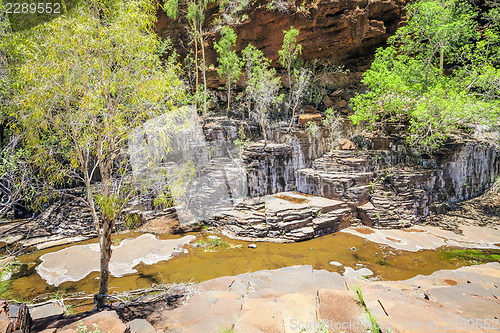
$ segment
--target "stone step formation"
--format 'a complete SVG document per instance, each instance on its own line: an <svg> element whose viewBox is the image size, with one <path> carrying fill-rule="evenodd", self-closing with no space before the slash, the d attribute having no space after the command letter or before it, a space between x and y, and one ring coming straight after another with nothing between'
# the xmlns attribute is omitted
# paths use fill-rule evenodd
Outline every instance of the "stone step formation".
<svg viewBox="0 0 500 333"><path fill-rule="evenodd" d="M218 226L221 231L231 237L247 240L253 240L281 242L293 242L305 240L335 232L350 225L350 220L354 217L352 209L344 202L296 192L282 192L277 194L246 200L234 207L234 209L221 212L212 217L208 223Z"/></svg>
<svg viewBox="0 0 500 333"><path fill-rule="evenodd" d="M375 227L384 228L395 228L409 226L422 221L425 216L424 211L428 201L425 189L426 183L430 180L435 169L418 170L414 167L387 167L386 151L367 151L363 152L338 150L326 153L320 158L313 161L311 168L302 169L297 171L297 187L298 191L331 199L340 200L346 203L356 211L356 216L360 218L364 224Z"/></svg>
<svg viewBox="0 0 500 333"><path fill-rule="evenodd" d="M328 150L328 145L300 144L295 147L293 142L268 145L258 144L247 148L243 156L243 163L248 174L249 196L254 198L245 200L234 208L216 215L207 222L219 227L230 236L238 238L283 242L304 240L334 232L348 226L353 222L377 228L404 228L423 222L431 213L443 213L456 203L479 195L489 188L500 171L500 158L495 147L487 143L466 141L453 144L435 156L411 154L394 137L383 140L369 140L369 146L358 149ZM325 199L332 200L326 206L335 206L334 210L313 204ZM289 201L300 196L309 200L298 205ZM280 200L283 207L272 204ZM290 187L298 192L279 192L290 191Z"/></svg>

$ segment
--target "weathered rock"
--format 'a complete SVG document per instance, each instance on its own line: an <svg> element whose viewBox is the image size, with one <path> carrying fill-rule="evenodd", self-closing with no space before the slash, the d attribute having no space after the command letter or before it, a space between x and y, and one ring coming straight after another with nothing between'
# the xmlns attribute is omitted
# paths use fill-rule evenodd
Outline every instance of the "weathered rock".
<svg viewBox="0 0 500 333"><path fill-rule="evenodd" d="M347 106L347 102L343 99L341 100L340 100L338 104L338 108L345 108Z"/></svg>
<svg viewBox="0 0 500 333"><path fill-rule="evenodd" d="M7 301L3 299L0 299L0 332L3 333L9 333L13 331L13 326L9 313L9 307Z"/></svg>
<svg viewBox="0 0 500 333"><path fill-rule="evenodd" d="M121 321L115 311L102 311L87 317L83 318L81 321L83 326L87 327L88 330L92 330L95 324L101 332L112 333L125 333L127 329L126 325ZM74 333L80 322L78 321L58 329L57 328L57 333Z"/></svg>
<svg viewBox="0 0 500 333"><path fill-rule="evenodd" d="M351 141L347 139L341 139L339 142L340 149L347 150L353 150L357 149L357 146Z"/></svg>
<svg viewBox="0 0 500 333"><path fill-rule="evenodd" d="M247 175L248 189L248 193L250 197L260 196L273 193L292 190L295 177L291 145L285 144L269 144L265 146L262 144L253 144L244 150L243 159Z"/></svg>
<svg viewBox="0 0 500 333"><path fill-rule="evenodd" d="M322 100L323 103L326 109L330 108L334 106L334 102L331 100L329 96L325 95Z"/></svg>
<svg viewBox="0 0 500 333"><path fill-rule="evenodd" d="M154 328L147 320L143 319L135 319L125 324L130 333L156 333L156 331Z"/></svg>
<svg viewBox="0 0 500 333"><path fill-rule="evenodd" d="M469 199L482 193L489 187L500 173L500 154L495 146L486 142L468 141L452 144L439 154L425 159L409 154L404 145L400 145L394 140L389 140L384 144L385 150L369 150L359 154L348 151L332 151L313 161L312 167L298 170L296 178L297 188L301 192L347 202L358 208L358 217L367 225L384 228L395 228L408 226L422 221L432 212L442 212L452 203Z"/></svg>
<svg viewBox="0 0 500 333"><path fill-rule="evenodd" d="M343 1L332 2L324 0L317 2L308 1L302 4L304 10L298 11L294 4L286 3L284 12L276 9L272 11L266 7L268 1L258 1L250 5L240 15L248 15L248 19L232 25L238 36L236 47L238 53L251 43L264 53L274 66L278 66L278 50L282 48L283 36L283 30L287 30L292 26L301 31L296 41L302 45L301 57L305 60L332 60L336 64L343 64L348 66L351 70L364 69L372 57L377 47L383 46L388 37L395 32L401 19L405 0L396 2L383 0L354 2L348 1ZM156 32L162 37L172 39L175 50L182 56L186 55L188 50L185 46L185 41L189 38L185 27L187 23L183 18L178 21L171 20L163 10L159 9L157 16ZM206 35L207 41L205 47L207 65L216 64L218 55L212 47L213 41L219 39L218 33L210 33ZM220 19L224 20L224 13L219 10L218 4L211 4L207 10L207 16L205 22L205 31L212 31L211 26L215 20ZM214 86L223 84L214 69L208 72L210 84Z"/></svg>
<svg viewBox="0 0 500 333"><path fill-rule="evenodd" d="M317 124L321 124L322 122L322 115L318 113L307 113L299 115L299 119L298 121L300 126L306 126L308 122L312 122Z"/></svg>
<svg viewBox="0 0 500 333"><path fill-rule="evenodd" d="M474 319L473 325L451 331L458 332L485 332L479 326L489 320L491 326L500 306L496 298L499 294L496 285L500 271L500 263L490 263L451 270L438 271L429 276L419 276L403 281L373 281L341 276L337 273L313 270L311 266L298 266L242 274L234 277L224 277L204 282L197 287L200 293L176 309L159 309L150 316L156 329L164 329L168 332L216 332L226 329L247 333L260 332L293 332L314 331L319 328L318 319L322 320L324 327L330 332L365 332L371 329L371 324L355 290L360 289L366 305L383 332L391 330L395 332L447 332L445 325L451 326L454 321L466 323L466 319ZM236 282L243 287L240 292L231 291L233 285L230 281ZM457 281L452 286L444 281Z"/></svg>
<svg viewBox="0 0 500 333"><path fill-rule="evenodd" d="M322 319L330 330L337 329L347 332L359 333L367 331L366 327L358 323L363 322L364 312L357 302L352 292L345 290L319 289L318 292L318 317ZM353 323L354 325L349 326L349 323Z"/></svg>
<svg viewBox="0 0 500 333"><path fill-rule="evenodd" d="M52 321L53 320L57 319L64 315L64 311L65 311L64 307L56 303L50 303L45 305L37 306L33 306L29 308L30 315L33 320L38 320L38 319L51 317Z"/></svg>
<svg viewBox="0 0 500 333"><path fill-rule="evenodd" d="M282 242L300 241L331 233L349 226L352 215L351 208L339 201L305 195L297 192L284 192L258 199L249 199L239 204L232 210L221 212L208 221L231 237L250 240L256 239L260 240Z"/></svg>
<svg viewBox="0 0 500 333"><path fill-rule="evenodd" d="M0 333L9 333L13 332L28 333L30 332L31 322L32 321L30 315L28 308L25 303L8 303L4 299L0 299Z"/></svg>

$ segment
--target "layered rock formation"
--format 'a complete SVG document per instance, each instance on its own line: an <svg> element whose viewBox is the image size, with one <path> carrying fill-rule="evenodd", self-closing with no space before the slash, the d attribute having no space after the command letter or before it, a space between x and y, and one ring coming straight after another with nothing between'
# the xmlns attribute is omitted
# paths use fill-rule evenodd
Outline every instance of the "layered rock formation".
<svg viewBox="0 0 500 333"><path fill-rule="evenodd" d="M422 222L429 214L445 212L455 203L473 198L485 192L500 173L500 153L497 147L490 143L470 140L454 141L432 156L415 154L409 150L402 138L394 137L354 137L359 146L364 145L365 149L331 150L332 142L325 133L315 136L305 131L296 131L287 136L287 143L273 144L254 144L247 148L243 155L248 177L249 195L253 197L268 195L283 191L296 190L303 193L341 201L350 207L366 225L383 228L399 228ZM345 147L352 148L351 143Z"/></svg>
<svg viewBox="0 0 500 333"><path fill-rule="evenodd" d="M238 205L234 209L217 214L208 221L229 236L247 240L261 240L279 242L301 241L332 233L348 226L353 216L353 211L348 205L340 201L307 195L296 192L284 192L251 200L247 200Z"/></svg>

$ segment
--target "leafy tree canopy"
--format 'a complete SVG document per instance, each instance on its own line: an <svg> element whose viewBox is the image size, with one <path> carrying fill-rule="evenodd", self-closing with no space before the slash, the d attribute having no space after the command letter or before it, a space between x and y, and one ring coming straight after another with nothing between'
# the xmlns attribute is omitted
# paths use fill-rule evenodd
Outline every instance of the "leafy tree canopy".
<svg viewBox="0 0 500 333"><path fill-rule="evenodd" d="M147 0L123 0L114 2L112 6L102 6L103 1L94 1L90 4L82 3L73 11L37 27L10 35L9 49L11 69L11 81L14 91L11 107L11 115L14 119L13 124L23 134L28 148L32 150L32 158L41 170L40 179L47 179L47 185L53 189L67 182L82 182L86 188L85 198L76 198L84 201L91 211L100 240L101 252L101 284L97 300L98 307L103 307L106 299L111 251L111 234L114 228L114 223L138 185L130 173L130 157L128 149L129 134L148 120L174 110L184 99L184 87L177 75L176 65L161 62L159 51L163 48L153 29L156 11L155 2Z"/></svg>
<svg viewBox="0 0 500 333"><path fill-rule="evenodd" d="M466 1L458 0L448 1L443 8L441 1L428 0L417 2L408 6L408 20L407 25L399 29L395 35L389 39L389 47L378 50L371 68L362 77L368 91L357 96L352 100L355 112L351 119L356 124L362 122L375 126L379 126L388 121L399 121L408 122L408 140L411 144L424 150L436 149L453 132L459 129L479 124L487 125L494 128L499 126L500 108L500 77L499 60L500 44L499 13L498 8L491 9L484 17L487 21L482 34L478 22L478 12ZM446 63L445 70L442 69L439 59L441 54Z"/></svg>

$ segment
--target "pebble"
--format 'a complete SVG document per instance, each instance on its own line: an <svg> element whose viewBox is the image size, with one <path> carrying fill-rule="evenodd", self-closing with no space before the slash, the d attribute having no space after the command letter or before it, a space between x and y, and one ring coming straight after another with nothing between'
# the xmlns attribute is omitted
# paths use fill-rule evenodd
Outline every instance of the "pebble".
<svg viewBox="0 0 500 333"><path fill-rule="evenodd" d="M257 246L256 244L249 244L248 247L249 248L255 249Z"/></svg>
<svg viewBox="0 0 500 333"><path fill-rule="evenodd" d="M354 247L349 248L353 251L357 251L358 250Z"/></svg>
<svg viewBox="0 0 500 333"><path fill-rule="evenodd" d="M209 235L208 237L209 239L218 240L220 239L220 237L213 235Z"/></svg>
<svg viewBox="0 0 500 333"><path fill-rule="evenodd" d="M341 266L343 265L339 262L335 261L332 261L328 264L336 266Z"/></svg>

